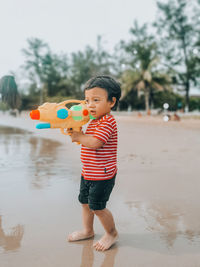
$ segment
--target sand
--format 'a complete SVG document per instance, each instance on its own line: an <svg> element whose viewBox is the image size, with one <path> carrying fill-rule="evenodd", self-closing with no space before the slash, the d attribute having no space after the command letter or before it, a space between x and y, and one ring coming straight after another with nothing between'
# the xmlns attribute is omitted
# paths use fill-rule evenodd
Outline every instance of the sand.
<svg viewBox="0 0 200 267"><path fill-rule="evenodd" d="M69 243L65 240L69 232L81 228L81 208L77 199L81 167L79 155L81 147L71 143L70 138L60 134L59 130L35 130L35 122L30 120L27 113L23 113L20 117L14 118L7 115L0 114L0 123L4 128L0 127L0 253L0 266L56 267L97 266L110 267L155 266L177 266L186 267L200 266L200 210L199 206L200 196L199 192L200 184L200 120L190 119L183 119L179 122L175 121L163 122L162 116L144 116L140 118L131 113L115 113L119 128L118 173L115 187L107 207L113 212L119 234L119 241L109 250L105 252L97 252L93 250L92 245L103 233L103 229L96 218L95 223L95 237L91 240Z"/></svg>

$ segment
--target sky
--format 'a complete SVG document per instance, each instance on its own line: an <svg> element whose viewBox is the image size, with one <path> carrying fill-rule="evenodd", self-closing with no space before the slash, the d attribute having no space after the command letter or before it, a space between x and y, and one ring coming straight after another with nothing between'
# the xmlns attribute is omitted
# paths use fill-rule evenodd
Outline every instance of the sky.
<svg viewBox="0 0 200 267"><path fill-rule="evenodd" d="M141 24L146 22L150 23L154 21L156 16L156 0L5 0L7 1L0 0L0 77L8 74L12 71L16 72L25 60L21 50L27 47L27 39L32 37L39 38L48 43L52 51L56 53L63 52L69 54L72 52L83 51L88 44L95 48L96 44L97 36L101 35L104 48L112 52L116 44L121 40L130 40L130 35L129 31L132 26L135 19Z"/></svg>

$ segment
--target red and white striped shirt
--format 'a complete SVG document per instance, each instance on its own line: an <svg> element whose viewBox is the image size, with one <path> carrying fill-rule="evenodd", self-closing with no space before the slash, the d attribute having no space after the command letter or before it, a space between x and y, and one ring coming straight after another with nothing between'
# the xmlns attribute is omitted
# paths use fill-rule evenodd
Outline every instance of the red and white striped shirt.
<svg viewBox="0 0 200 267"><path fill-rule="evenodd" d="M83 165L82 170L82 176L87 180L107 180L113 178L117 171L117 126L116 121L112 115L106 115L99 119L95 119L90 122L85 133L94 137L104 142L104 144L101 148L97 149L93 149L86 147L82 145L81 150L81 160Z"/></svg>

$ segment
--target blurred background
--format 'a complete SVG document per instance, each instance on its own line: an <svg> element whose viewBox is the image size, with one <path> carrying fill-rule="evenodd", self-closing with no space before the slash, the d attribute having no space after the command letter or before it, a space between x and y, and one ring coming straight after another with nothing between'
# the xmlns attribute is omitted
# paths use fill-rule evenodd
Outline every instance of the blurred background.
<svg viewBox="0 0 200 267"><path fill-rule="evenodd" d="M104 267L139 266L200 267L200 212L199 206L200 118L200 0L72 0L36 0L32 1L20 0L1 1L0 30L0 213L0 250L1 266L55 267L100 266ZM71 139L61 134L59 130L37 130L29 115L29 111L35 109L44 102L59 102L69 99L84 99L83 87L86 81L93 76L100 74L111 75L121 83L122 95L118 109L115 113L119 131L118 178L109 204L114 215L120 236L119 242L105 253L94 252L92 246L93 240L73 244L65 241L68 233L82 227L81 218L81 208L77 198L81 168L80 159L80 147L72 143ZM102 226L95 221L96 239L103 233Z"/></svg>
<svg viewBox="0 0 200 267"><path fill-rule="evenodd" d="M138 1L134 0L116 1L97 0L73 1L56 0L51 1L43 0L28 1L22 0L8 0L1 5L0 27L1 37L0 61L1 95L0 109L4 111L9 109L30 110L45 102L58 102L70 98L83 99L83 85L92 76L99 74L108 74L113 76L121 82L122 88L122 95L118 111L126 110L130 111L137 110L150 114L152 109L158 113L163 111L163 104L168 103L168 111L192 112L198 115L200 108L200 0L167 0L159 1L151 0L147 1L143 0ZM3 88L2 81L3 76L14 76L16 87Z"/></svg>

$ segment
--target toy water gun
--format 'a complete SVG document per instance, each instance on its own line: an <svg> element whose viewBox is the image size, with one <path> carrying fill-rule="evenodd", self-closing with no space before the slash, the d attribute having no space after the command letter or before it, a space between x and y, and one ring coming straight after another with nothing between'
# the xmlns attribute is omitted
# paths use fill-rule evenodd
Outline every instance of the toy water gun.
<svg viewBox="0 0 200 267"><path fill-rule="evenodd" d="M79 100L67 100L60 103L49 103L47 102L40 106L39 106L37 110L31 110L30 115L31 119L36 120L42 121L44 123L40 123L36 125L36 128L39 129L56 128L60 128L61 132L66 135L70 135L66 131L66 129L71 129L75 131L81 131L82 126L87 123L90 119L94 119L94 118L89 112L85 103L85 101ZM69 109L65 106L70 103L78 103L78 105L74 105Z"/></svg>

